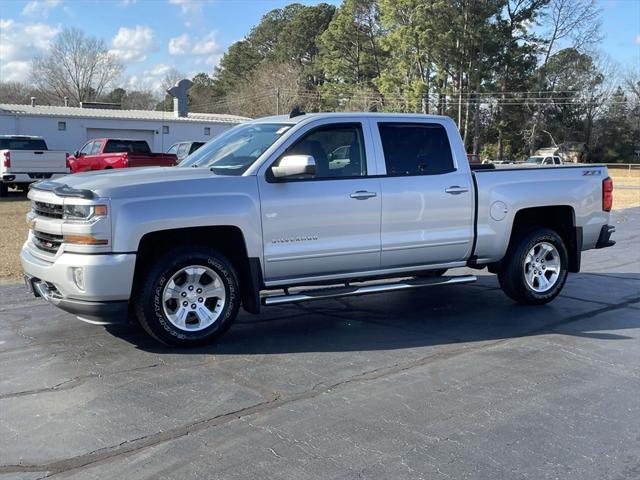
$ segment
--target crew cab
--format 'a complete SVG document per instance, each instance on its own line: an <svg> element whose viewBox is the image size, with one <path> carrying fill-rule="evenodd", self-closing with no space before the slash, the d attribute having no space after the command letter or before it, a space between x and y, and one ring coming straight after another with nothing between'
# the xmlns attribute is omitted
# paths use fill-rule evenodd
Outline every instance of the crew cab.
<svg viewBox="0 0 640 480"><path fill-rule="evenodd" d="M471 170L456 124L447 117L410 114L320 113L262 118L232 128L196 151L176 168L149 168L126 172L99 172L38 183L31 188L32 211L26 217L32 228L20 255L29 288L51 303L86 320L103 323L126 321L130 311L151 336L169 345L191 346L214 341L230 327L240 307L257 314L263 306L476 281L474 274L446 275L448 269L467 266L496 273L505 294L519 303L540 305L551 301L560 293L569 273L579 271L582 251L614 245L609 219L614 190L605 166L577 165L548 168L478 165Z"/></svg>
<svg viewBox="0 0 640 480"><path fill-rule="evenodd" d="M70 172L67 164L67 154L63 151L49 151L43 137L35 136L0 135L0 197L6 196L10 186L22 187L41 179L48 179L66 175Z"/></svg>
<svg viewBox="0 0 640 480"><path fill-rule="evenodd" d="M176 154L166 153L152 153L148 143L143 140L103 138L89 141L68 160L73 173L97 170L104 170L120 168L155 166L174 166L177 162Z"/></svg>

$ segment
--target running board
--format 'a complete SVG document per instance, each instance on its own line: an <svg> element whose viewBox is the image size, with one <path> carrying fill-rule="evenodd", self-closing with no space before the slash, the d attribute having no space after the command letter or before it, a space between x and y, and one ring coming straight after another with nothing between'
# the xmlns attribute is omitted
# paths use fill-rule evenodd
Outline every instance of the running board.
<svg viewBox="0 0 640 480"><path fill-rule="evenodd" d="M296 293L269 295L262 297L261 301L263 305L268 306L314 300L361 295L435 286L470 283L476 281L477 277L473 275L465 275L461 276L457 276L430 278L414 278L392 283L381 283L368 285L321 288L300 291Z"/></svg>

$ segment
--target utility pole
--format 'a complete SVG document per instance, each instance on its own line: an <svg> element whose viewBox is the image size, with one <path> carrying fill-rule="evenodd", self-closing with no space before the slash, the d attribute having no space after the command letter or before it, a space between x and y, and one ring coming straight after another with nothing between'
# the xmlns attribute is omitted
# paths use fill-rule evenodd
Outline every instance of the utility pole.
<svg viewBox="0 0 640 480"><path fill-rule="evenodd" d="M279 87L277 88L276 89L276 115L280 115L280 91Z"/></svg>

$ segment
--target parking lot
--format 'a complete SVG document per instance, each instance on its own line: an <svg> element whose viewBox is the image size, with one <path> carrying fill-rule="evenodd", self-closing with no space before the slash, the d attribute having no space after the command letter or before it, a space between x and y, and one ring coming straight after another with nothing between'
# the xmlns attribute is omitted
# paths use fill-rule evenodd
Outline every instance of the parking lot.
<svg viewBox="0 0 640 480"><path fill-rule="evenodd" d="M430 478L488 478L639 479L640 473L640 208L614 211L617 247L585 253L582 273L570 276L562 296L546 307L514 306L498 288L496 279L483 271L475 284L267 308L260 316L243 315L219 345L195 350L171 351L151 342L136 328L106 329L86 324L28 295L22 285L0 286L0 478L254 478Z"/></svg>

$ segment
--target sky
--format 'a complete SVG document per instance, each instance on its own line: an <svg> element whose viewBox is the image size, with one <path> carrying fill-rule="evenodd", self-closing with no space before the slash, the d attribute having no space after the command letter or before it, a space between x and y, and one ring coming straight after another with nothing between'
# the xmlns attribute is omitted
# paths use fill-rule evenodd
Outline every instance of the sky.
<svg viewBox="0 0 640 480"><path fill-rule="evenodd" d="M174 68L190 77L201 71L211 73L230 44L243 38L265 13L293 2L277 0L34 0L28 1L0 0L0 81L23 81L28 78L29 62L33 56L43 52L57 33L66 26L78 27L88 34L103 39L112 53L118 56L126 68L121 84L130 89L157 89L168 70ZM602 32L605 36L599 48L623 69L631 68L640 69L640 0L598 0L602 13ZM298 0L298 3L317 4L321 1ZM339 4L341 0L325 0L325 3Z"/></svg>

